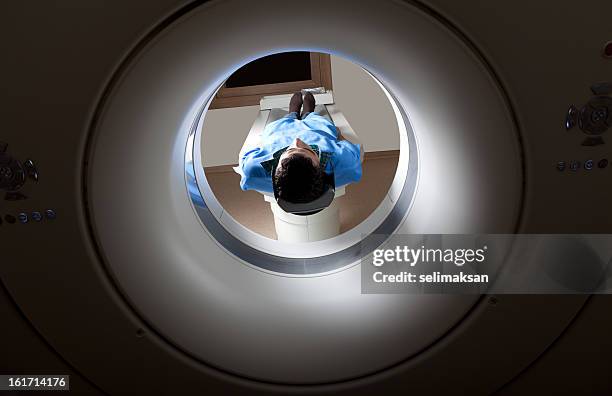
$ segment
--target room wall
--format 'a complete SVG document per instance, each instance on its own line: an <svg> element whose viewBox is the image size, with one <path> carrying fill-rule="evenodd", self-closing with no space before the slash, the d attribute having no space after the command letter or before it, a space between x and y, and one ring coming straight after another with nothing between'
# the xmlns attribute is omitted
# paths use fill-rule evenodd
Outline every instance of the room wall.
<svg viewBox="0 0 612 396"><path fill-rule="evenodd" d="M399 135L396 119L390 104L382 91L374 80L358 66L341 58L332 56L331 60L334 97L335 101L363 143L365 151L369 152L399 149ZM202 139L203 161L204 166L214 166L234 164L238 163L238 154L254 120L259 110L259 106L247 106L243 107L209 110L206 115Z"/></svg>

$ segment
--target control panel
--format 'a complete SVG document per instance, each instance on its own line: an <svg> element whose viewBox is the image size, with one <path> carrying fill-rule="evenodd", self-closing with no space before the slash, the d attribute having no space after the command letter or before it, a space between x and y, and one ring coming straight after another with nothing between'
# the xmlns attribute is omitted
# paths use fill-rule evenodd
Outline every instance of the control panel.
<svg viewBox="0 0 612 396"><path fill-rule="evenodd" d="M23 187L28 183L37 183L39 179L38 171L33 160L29 159L20 161L12 156L8 151L8 144L0 141L0 202L13 201L27 201L28 197L23 191ZM57 216L55 210L46 208L44 209L34 209L29 211L4 209L10 205L0 205L0 225L25 224L30 222L37 223L55 220ZM22 204L21 207L26 206Z"/></svg>
<svg viewBox="0 0 612 396"><path fill-rule="evenodd" d="M47 209L41 212L39 211L11 213L0 216L0 226L4 222L7 224L15 224L17 223L26 224L31 221L38 223L44 221L55 220L57 216L54 210L50 209Z"/></svg>
<svg viewBox="0 0 612 396"><path fill-rule="evenodd" d="M591 171L596 168L599 169L606 169L609 163L609 159L603 158L596 161L592 159L588 159L583 162L578 160L564 161L559 161L556 166L558 171L564 171L567 169L575 172L581 170Z"/></svg>
<svg viewBox="0 0 612 396"><path fill-rule="evenodd" d="M20 190L29 179L34 182L38 182L38 172L34 163L30 158L21 163L7 152L8 144L0 141L0 191L5 191L4 199L10 201L26 199L27 198Z"/></svg>
<svg viewBox="0 0 612 396"><path fill-rule="evenodd" d="M612 126L612 95L612 83L599 83L592 86L591 90L594 95L586 104L579 109L572 104L569 108L566 117L565 127L568 131L578 126L579 130L586 135L582 143L583 146L594 146L604 144L603 134Z"/></svg>
<svg viewBox="0 0 612 396"><path fill-rule="evenodd" d="M603 145L607 142L604 139L606 132L612 128L612 83L606 82L591 85L591 91L593 95L584 105L580 106L571 105L568 110L565 119L565 130L570 131L577 130L585 136L580 145L593 147ZM603 170L607 168L609 164L609 159L602 157L596 158L590 158L562 160L557 162L555 166L558 171L562 172L567 170L571 172Z"/></svg>

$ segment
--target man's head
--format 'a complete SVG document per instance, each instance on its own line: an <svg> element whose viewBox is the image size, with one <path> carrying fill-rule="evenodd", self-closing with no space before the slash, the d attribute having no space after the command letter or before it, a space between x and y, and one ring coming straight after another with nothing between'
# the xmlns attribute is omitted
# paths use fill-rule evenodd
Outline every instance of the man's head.
<svg viewBox="0 0 612 396"><path fill-rule="evenodd" d="M320 197L323 191L323 172L320 166L318 155L311 149L309 145L297 138L281 156L278 163L275 174L273 175L278 197L286 201L293 203L306 203Z"/></svg>

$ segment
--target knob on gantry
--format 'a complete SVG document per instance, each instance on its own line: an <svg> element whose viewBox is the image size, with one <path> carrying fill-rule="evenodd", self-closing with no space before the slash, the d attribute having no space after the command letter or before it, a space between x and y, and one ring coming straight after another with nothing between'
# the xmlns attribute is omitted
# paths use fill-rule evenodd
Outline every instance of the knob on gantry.
<svg viewBox="0 0 612 396"><path fill-rule="evenodd" d="M8 144L0 142L0 190L6 191L5 199L12 200L25 199L24 195L18 192L23 186L27 179L38 181L38 172L33 161L29 159L22 164L14 158L7 152Z"/></svg>
<svg viewBox="0 0 612 396"><path fill-rule="evenodd" d="M579 110L573 105L569 107L566 116L565 126L568 131L577 125L582 132L588 136L581 145L588 146L593 146L605 143L601 135L609 129L612 125L612 96L612 83L600 83L592 85L591 90L595 96L590 99L585 106Z"/></svg>

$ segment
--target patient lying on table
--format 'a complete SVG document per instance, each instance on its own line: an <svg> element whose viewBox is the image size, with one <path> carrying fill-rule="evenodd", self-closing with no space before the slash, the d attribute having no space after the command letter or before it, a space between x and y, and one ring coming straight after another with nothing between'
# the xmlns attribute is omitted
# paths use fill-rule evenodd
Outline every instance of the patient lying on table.
<svg viewBox="0 0 612 396"><path fill-rule="evenodd" d="M239 162L241 177L241 189L246 190L252 189L262 192L273 192L272 177L277 190L278 197L291 203L307 203L319 198L323 192L323 172L334 173L336 187L359 181L361 176L360 146L343 139L342 135L330 121L314 112L315 106L315 98L310 92L303 95L298 92L293 95L290 101L289 112L286 116L268 124L261 134L261 146L245 152Z"/></svg>

